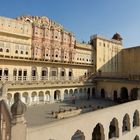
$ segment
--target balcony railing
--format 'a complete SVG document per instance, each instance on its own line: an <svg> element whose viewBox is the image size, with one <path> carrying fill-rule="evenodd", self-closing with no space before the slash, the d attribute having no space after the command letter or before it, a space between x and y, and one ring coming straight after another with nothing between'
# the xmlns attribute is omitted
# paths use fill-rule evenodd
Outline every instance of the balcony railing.
<svg viewBox="0 0 140 140"><path fill-rule="evenodd" d="M72 76L39 76L41 77L37 76L12 76L8 75L10 76L0 76L0 81L4 83L7 82L21 82L19 83L24 82L39 82L43 81L41 82L49 81L47 82L60 81L64 82L67 81L80 82L85 81L85 77L84 79L83 76L76 77Z"/></svg>

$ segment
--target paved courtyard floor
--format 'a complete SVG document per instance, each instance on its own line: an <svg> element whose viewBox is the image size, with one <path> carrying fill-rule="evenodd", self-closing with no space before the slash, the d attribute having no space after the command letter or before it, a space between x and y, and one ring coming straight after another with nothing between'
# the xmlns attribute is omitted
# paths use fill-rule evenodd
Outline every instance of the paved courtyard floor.
<svg viewBox="0 0 140 140"><path fill-rule="evenodd" d="M50 104L45 104L39 105L29 106L25 115L25 119L26 117L28 127L32 127L39 126L49 123L54 122L52 121L57 121L59 120L53 117L52 116L51 112L54 111L59 111L60 109L64 109L66 110L78 107L91 105L96 107L99 106L106 107L115 105L115 103L113 101L100 99L93 99L91 100L76 100L75 104L73 104L73 103L69 101L65 102L54 103Z"/></svg>

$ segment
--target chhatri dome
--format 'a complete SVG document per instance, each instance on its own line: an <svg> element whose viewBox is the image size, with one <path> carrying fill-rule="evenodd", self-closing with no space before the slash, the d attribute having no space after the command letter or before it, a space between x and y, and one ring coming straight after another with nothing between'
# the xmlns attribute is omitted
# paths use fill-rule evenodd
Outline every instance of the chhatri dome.
<svg viewBox="0 0 140 140"><path fill-rule="evenodd" d="M113 39L118 41L122 41L122 38L120 34L119 33L115 33L112 38Z"/></svg>

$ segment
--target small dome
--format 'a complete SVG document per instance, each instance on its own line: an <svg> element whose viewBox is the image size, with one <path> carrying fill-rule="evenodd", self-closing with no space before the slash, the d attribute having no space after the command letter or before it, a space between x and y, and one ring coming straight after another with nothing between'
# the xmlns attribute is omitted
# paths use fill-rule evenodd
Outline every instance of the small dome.
<svg viewBox="0 0 140 140"><path fill-rule="evenodd" d="M20 99L20 94L19 93L15 93L14 98L14 103L11 107L11 112L13 116L19 115L23 115L24 114L26 110L26 106Z"/></svg>
<svg viewBox="0 0 140 140"><path fill-rule="evenodd" d="M120 34L116 33L115 33L112 38L112 39L120 41L122 41L122 38Z"/></svg>

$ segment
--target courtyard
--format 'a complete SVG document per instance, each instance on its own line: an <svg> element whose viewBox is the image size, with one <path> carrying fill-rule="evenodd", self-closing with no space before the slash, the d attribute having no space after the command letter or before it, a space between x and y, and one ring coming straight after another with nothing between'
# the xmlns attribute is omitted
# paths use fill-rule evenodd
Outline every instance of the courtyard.
<svg viewBox="0 0 140 140"><path fill-rule="evenodd" d="M76 99L75 104L71 101L61 102L49 104L42 104L38 105L30 106L27 108L27 112L25 113L25 117L27 122L27 126L30 127L35 127L45 125L52 122L60 120L54 117L53 118L52 112L63 110L67 110L74 109L87 106L85 107L91 106L96 109L103 108L115 105L117 104L114 101L102 99L92 99L90 100L77 100Z"/></svg>

